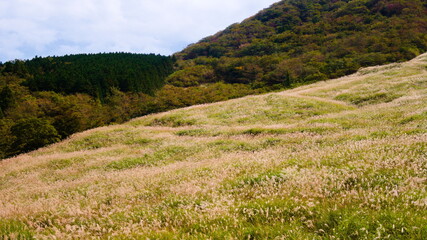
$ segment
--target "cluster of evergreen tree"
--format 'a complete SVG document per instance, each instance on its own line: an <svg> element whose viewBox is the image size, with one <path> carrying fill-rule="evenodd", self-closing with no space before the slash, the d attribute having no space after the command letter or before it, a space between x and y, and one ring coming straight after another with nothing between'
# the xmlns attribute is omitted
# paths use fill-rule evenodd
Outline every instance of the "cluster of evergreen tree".
<svg viewBox="0 0 427 240"><path fill-rule="evenodd" d="M202 40L196 44L191 45L175 56L179 59L180 70L168 79L170 83L179 86L185 86L207 82L223 81L229 83L242 83L249 84L254 88L270 86L289 87L305 83L343 76L355 72L361 67L408 60L427 50L427 0L283 0L260 12L256 15Z"/></svg>
<svg viewBox="0 0 427 240"><path fill-rule="evenodd" d="M111 89L116 89L126 92L140 92L148 94L152 94L164 85L164 80L173 70L173 61L170 57L151 54L109 53L102 54L86 54L70 55L59 57L37 57L31 60L8 62L5 65L4 73L11 73L26 78L25 84L32 91L52 91L65 94L84 93L103 99L110 93Z"/></svg>

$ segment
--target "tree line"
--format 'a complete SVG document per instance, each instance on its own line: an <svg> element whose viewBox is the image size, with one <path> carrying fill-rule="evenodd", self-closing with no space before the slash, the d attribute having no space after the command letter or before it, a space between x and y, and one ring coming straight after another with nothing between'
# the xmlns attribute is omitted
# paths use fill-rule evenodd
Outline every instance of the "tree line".
<svg viewBox="0 0 427 240"><path fill-rule="evenodd" d="M22 84L26 86L32 91L52 91L65 94L85 93L102 100L111 93L111 89L116 89L126 92L140 92L152 95L155 91L163 86L163 81L173 70L173 59L170 57L151 54L109 53L102 54L88 54L68 55L60 57L36 57L33 59L25 61L15 61L5 63L3 72L4 74L11 73L26 79Z"/></svg>

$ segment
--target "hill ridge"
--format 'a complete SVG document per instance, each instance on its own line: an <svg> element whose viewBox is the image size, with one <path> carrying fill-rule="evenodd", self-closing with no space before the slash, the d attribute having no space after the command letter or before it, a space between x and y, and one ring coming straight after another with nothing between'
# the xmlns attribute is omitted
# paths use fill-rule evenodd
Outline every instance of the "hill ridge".
<svg viewBox="0 0 427 240"><path fill-rule="evenodd" d="M133 238L168 239L245 238L252 236L259 238L323 239L353 236L369 239L380 235L406 239L422 239L427 233L427 192L425 188L427 155L427 53L408 62L362 69L357 73L346 77L324 81L281 92L250 96L218 103L200 105L137 118L124 124L98 128L76 134L64 141L39 150L0 162L0 236L20 236L24 238L109 238L126 239Z"/></svg>
<svg viewBox="0 0 427 240"><path fill-rule="evenodd" d="M205 38L170 57L148 54L113 53L68 55L61 57L36 58L26 61L14 61L0 64L0 136L0 159L30 151L65 138L74 133L113 123L122 123L136 117L202 103L216 102L239 97L297 87L306 84L347 75L355 72L361 67L408 60L427 50L427 6L423 0L282 0L237 24L233 24L215 35Z"/></svg>
<svg viewBox="0 0 427 240"><path fill-rule="evenodd" d="M334 103L342 105L350 106L349 103L342 101L336 100L313 96L306 96L301 94L321 88L319 85L318 87L315 85L326 84L335 84L339 81L342 84L348 84L350 79L357 80L360 75L367 75L362 72L373 70L373 73L384 72L391 68L400 67L403 65L412 64L424 64L427 59L427 53L424 53L411 60L407 62L401 63L393 63L384 65L362 68L357 72L353 74L335 79L326 80L320 83L315 83L299 87L292 89L285 90L278 92L267 93L259 95L251 95L235 99L232 99L220 102L201 104L168 111L167 112L157 113L135 118L122 125L130 124L135 121L149 117L156 116L161 116L180 111L184 110L210 106L220 105L226 102L237 102L247 98L259 97L263 97L271 95L280 95L292 97L308 98L309 99ZM104 129L112 126L103 126L96 128L92 129L82 132L74 134L68 138L71 138L76 135L80 135L86 132L96 131L99 129ZM422 76L426 73L420 73L418 75ZM61 143L56 143L55 145ZM64 140L66 141L70 139ZM15 158L20 156L16 156Z"/></svg>

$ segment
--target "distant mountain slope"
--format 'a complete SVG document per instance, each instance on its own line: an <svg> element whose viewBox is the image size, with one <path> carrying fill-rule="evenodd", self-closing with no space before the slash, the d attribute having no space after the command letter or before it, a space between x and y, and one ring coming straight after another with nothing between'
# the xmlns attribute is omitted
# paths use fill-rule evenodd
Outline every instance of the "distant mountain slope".
<svg viewBox="0 0 427 240"><path fill-rule="evenodd" d="M176 54L180 61L181 69L169 78L170 83L178 86L220 81L250 84L253 88L270 87L288 87L310 82L334 78L355 72L361 67L408 60L427 50L427 1L423 0L317 0L283 0L238 24L232 25L223 31L206 38Z"/></svg>
<svg viewBox="0 0 427 240"><path fill-rule="evenodd" d="M185 108L135 119L125 124L99 128L74 135L65 141L43 149L0 162L0 238L32 238L85 239L89 238L112 239L386 239L426 239L427 235L427 154L427 53L409 62L366 68L350 76L309 85L286 91Z"/></svg>

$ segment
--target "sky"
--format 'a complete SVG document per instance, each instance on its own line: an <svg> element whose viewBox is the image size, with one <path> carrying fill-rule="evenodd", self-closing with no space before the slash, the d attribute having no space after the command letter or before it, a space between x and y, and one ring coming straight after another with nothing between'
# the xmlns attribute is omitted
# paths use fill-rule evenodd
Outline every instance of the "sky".
<svg viewBox="0 0 427 240"><path fill-rule="evenodd" d="M36 56L59 56L68 54L110 52L153 53L167 55L180 51L188 45L217 32L236 22L240 22L279 0L0 0L0 62L18 59L30 59Z"/></svg>

